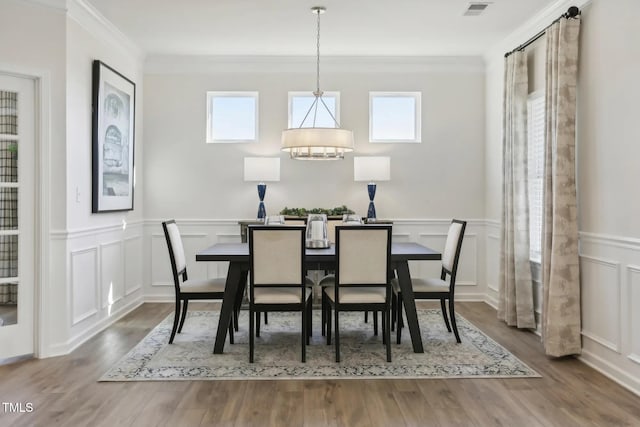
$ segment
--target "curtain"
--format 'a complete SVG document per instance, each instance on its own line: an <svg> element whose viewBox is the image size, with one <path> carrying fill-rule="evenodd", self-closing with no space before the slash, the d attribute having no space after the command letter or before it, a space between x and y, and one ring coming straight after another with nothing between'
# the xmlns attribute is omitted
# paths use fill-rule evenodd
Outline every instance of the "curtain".
<svg viewBox="0 0 640 427"><path fill-rule="evenodd" d="M543 287L542 338L546 355L557 357L581 353L581 326L578 239L575 162L576 89L578 58L578 40L580 21L579 17L569 19L563 18L547 29L546 73L545 150L544 203L542 261Z"/></svg>
<svg viewBox="0 0 640 427"><path fill-rule="evenodd" d="M528 77L526 54L521 51L517 51L505 58L505 74L503 108L503 195L500 256L499 297L498 317L509 325L521 328L535 328L535 323L530 260L527 155L527 111Z"/></svg>

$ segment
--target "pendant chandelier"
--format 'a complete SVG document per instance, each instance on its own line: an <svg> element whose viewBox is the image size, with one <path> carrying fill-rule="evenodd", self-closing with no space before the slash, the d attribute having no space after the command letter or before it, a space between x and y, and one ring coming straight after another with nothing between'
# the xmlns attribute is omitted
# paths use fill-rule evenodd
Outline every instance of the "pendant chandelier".
<svg viewBox="0 0 640 427"><path fill-rule="evenodd" d="M320 16L327 10L323 7L314 7L310 10L317 15L316 89L313 93L314 99L298 128L290 128L283 131L282 136L282 151L289 151L291 159L308 160L332 160L344 158L344 153L353 151L354 141L352 131L340 128L339 123L322 98L323 93L320 89ZM316 127L316 118L320 104L324 107L333 120L335 127ZM313 113L312 127L303 127L306 120Z"/></svg>

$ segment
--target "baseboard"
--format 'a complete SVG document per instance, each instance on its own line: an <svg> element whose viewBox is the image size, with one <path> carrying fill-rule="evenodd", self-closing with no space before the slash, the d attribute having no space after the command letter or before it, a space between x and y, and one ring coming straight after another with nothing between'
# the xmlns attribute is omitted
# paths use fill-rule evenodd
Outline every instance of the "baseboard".
<svg viewBox="0 0 640 427"><path fill-rule="evenodd" d="M610 362L592 353L587 351L583 348L581 356L577 359L584 363L636 395L640 396L640 378L633 377Z"/></svg>

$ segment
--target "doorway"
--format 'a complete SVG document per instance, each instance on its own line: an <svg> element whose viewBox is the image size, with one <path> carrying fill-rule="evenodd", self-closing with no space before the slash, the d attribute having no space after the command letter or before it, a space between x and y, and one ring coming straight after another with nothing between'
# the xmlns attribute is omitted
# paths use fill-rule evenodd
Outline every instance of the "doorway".
<svg viewBox="0 0 640 427"><path fill-rule="evenodd" d="M0 72L0 363L19 357L26 357L34 354L35 340L35 292L36 288L35 239L35 178L36 152L35 109L36 101L35 80L16 76Z"/></svg>

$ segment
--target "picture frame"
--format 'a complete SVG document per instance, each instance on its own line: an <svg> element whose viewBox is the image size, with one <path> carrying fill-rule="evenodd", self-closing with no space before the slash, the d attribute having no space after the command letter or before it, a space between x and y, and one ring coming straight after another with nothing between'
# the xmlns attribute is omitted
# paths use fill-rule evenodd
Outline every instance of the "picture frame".
<svg viewBox="0 0 640 427"><path fill-rule="evenodd" d="M92 73L92 213L133 210L135 126L135 83L100 60L93 60Z"/></svg>

